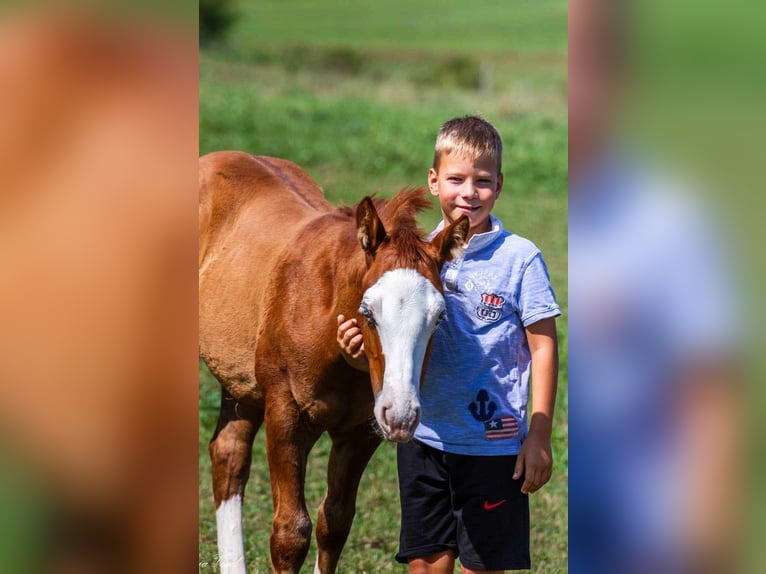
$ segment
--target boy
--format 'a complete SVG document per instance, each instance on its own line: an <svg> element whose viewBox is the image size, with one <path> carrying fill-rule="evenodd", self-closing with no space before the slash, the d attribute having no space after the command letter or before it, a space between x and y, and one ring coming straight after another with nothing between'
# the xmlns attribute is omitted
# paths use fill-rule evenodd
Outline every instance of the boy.
<svg viewBox="0 0 766 574"><path fill-rule="evenodd" d="M541 254L531 242L503 229L502 223L490 213L504 183L501 169L502 141L495 128L480 117L468 116L450 120L440 128L428 180L431 193L438 197L443 219L433 234L467 213L471 225L464 256L447 264L442 271L447 316L434 333L433 348L421 392L422 417L412 442L399 445L397 453L402 521L398 561L409 564L410 573L452 573L457 555L466 574L530 569L528 495L550 480L552 463L550 440L557 380L558 362L555 319L560 313ZM363 370L366 364L362 336L355 320L339 316L338 341L349 364ZM527 431L527 405L530 365L533 384L532 417Z"/></svg>

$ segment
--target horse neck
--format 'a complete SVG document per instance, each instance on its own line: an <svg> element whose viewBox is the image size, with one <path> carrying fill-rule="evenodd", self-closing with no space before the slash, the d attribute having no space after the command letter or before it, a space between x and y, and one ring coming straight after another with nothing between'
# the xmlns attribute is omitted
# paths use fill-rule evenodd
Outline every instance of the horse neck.
<svg viewBox="0 0 766 574"><path fill-rule="evenodd" d="M364 293L363 280L368 268L365 254L363 253L355 234L352 242L348 242L348 247L344 249L339 249L338 253L341 259L336 266L335 282L338 287L338 302L339 314L343 314L349 317L351 312L355 314ZM351 254L345 257L344 254Z"/></svg>

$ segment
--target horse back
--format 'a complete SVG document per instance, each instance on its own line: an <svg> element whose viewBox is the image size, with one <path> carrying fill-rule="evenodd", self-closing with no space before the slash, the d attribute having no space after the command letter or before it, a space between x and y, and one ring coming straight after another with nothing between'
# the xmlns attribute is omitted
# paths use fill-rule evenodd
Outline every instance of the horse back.
<svg viewBox="0 0 766 574"><path fill-rule="evenodd" d="M285 247L310 220L333 209L320 188L303 170L289 161L267 157L258 157L240 152L217 152L200 158L199 183L199 321L200 354L216 377L236 397L260 401L261 394L257 387L253 371L253 353L256 335L262 314L262 300L273 271Z"/></svg>
<svg viewBox="0 0 766 574"><path fill-rule="evenodd" d="M199 160L199 207L200 265L204 259L208 248L220 240L245 218L268 224L288 233L291 225L317 212L329 211L333 208L325 198L321 189L307 173L290 161L232 151L210 153Z"/></svg>

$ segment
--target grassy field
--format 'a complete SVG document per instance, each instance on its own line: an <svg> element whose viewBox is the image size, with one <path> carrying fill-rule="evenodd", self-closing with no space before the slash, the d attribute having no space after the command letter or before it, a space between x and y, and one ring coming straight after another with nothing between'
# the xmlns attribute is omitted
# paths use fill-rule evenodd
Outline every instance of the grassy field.
<svg viewBox="0 0 766 574"><path fill-rule="evenodd" d="M533 240L543 250L564 315L558 322L561 347L561 371L554 436L555 467L553 481L532 497L532 555L534 572L557 573L567 572L567 364L566 201L567 177L566 86L566 3L560 0L500 2L315 2L301 1L243 3L228 45L202 50L200 69L200 152L233 149L288 158L303 166L319 183L333 203L355 203L366 194L393 195L400 187L425 184L436 132L443 120L468 113L480 113L496 125L504 138L505 188L494 210L508 228ZM399 516L394 445L383 444L363 475L355 522L339 566L340 572L406 572L392 560L397 548ZM256 438L252 473L245 499L246 551L250 572L270 572L268 542L272 513L264 433ZM200 374L200 572L216 572L215 523L206 446L218 415L218 385L201 365ZM307 500L313 516L322 496L329 441L324 436L313 450L308 467ZM427 229L439 220L436 207L421 219ZM316 554L313 544L303 571L311 572Z"/></svg>

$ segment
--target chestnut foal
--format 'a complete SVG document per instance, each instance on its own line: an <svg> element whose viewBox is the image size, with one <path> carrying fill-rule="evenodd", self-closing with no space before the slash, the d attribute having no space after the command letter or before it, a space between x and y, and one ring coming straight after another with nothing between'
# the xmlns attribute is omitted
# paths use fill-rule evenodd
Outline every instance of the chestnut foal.
<svg viewBox="0 0 766 574"><path fill-rule="evenodd" d="M331 436L327 491L318 513L316 534L318 551L315 572L334 573L353 520L358 485L364 469L381 440L409 441L420 416L419 388L434 329L444 315L440 267L462 249L468 230L468 218L460 219L426 244L417 227L416 214L429 205L423 189L404 190L388 202L365 198L354 208L333 208L314 181L291 161L233 152L217 152L200 158L200 211L199 326L200 354L222 387L220 415L210 446L221 572L238 574L246 572L242 526L242 500L251 462L251 449L255 434L265 419L274 514L270 544L274 572L298 573L309 549L312 526L303 496L307 455L324 430ZM369 376L348 366L340 354L335 335L337 315L352 316L358 313L371 369Z"/></svg>

